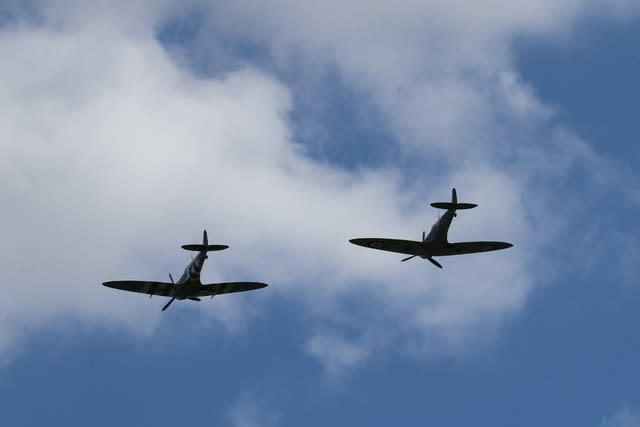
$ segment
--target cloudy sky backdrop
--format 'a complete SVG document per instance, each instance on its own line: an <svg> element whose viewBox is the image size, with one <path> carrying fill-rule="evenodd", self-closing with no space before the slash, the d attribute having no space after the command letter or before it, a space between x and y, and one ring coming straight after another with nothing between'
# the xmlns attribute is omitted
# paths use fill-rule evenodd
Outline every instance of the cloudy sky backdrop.
<svg viewBox="0 0 640 427"><path fill-rule="evenodd" d="M638 272L640 249L636 212L640 206L638 119L640 92L640 3L634 0L448 1L202 1L4 1L0 6L0 236L0 267L4 275L0 305L0 409L10 425L74 424L280 426L347 425L640 426ZM123 279L167 280L167 273L178 274L190 258L179 245L198 242L205 227L213 243L230 244L230 249L210 257L202 274L205 282L244 280L269 282L265 290L198 303L180 302L161 314L162 300L103 288L101 281ZM438 218L428 202L448 199L454 185L462 201L477 202L480 208L457 215L449 240L505 240L516 245L507 251L442 259L444 271L418 260L400 264L401 256L350 246L352 237L418 238Z"/></svg>

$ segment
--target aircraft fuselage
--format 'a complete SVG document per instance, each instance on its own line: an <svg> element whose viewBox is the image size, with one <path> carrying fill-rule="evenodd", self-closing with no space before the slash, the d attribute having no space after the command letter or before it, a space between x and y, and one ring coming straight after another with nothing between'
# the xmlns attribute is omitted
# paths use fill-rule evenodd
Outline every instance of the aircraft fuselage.
<svg viewBox="0 0 640 427"><path fill-rule="evenodd" d="M176 285L173 291L173 295L178 299L184 299L193 295L197 295L202 285L200 278L201 271L205 261L208 257L206 251L200 251L186 267L181 277L176 283Z"/></svg>
<svg viewBox="0 0 640 427"><path fill-rule="evenodd" d="M422 247L418 255L422 258L428 258L439 254L440 249L448 245L447 235L453 219L455 216L455 210L447 210L433 225L430 231L424 240Z"/></svg>

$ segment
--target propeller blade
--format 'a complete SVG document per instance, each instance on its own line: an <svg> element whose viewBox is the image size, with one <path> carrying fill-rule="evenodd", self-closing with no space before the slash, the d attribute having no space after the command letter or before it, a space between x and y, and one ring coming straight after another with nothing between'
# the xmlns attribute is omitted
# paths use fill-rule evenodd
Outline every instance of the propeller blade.
<svg viewBox="0 0 640 427"><path fill-rule="evenodd" d="M417 256L418 255L415 255L411 256L401 260L401 262L404 262L409 260Z"/></svg>
<svg viewBox="0 0 640 427"><path fill-rule="evenodd" d="M175 282L171 274L172 273L169 273L169 277L171 281L172 284L175 284Z"/></svg>
<svg viewBox="0 0 640 427"><path fill-rule="evenodd" d="M175 299L175 297L173 297L162 309L162 311L165 311L172 303Z"/></svg>
<svg viewBox="0 0 640 427"><path fill-rule="evenodd" d="M424 230L423 229L422 237L422 241L424 242L426 238L426 234Z"/></svg>
<svg viewBox="0 0 640 427"><path fill-rule="evenodd" d="M431 257L426 258L433 264L438 267L438 268L443 269L443 266L441 264Z"/></svg>

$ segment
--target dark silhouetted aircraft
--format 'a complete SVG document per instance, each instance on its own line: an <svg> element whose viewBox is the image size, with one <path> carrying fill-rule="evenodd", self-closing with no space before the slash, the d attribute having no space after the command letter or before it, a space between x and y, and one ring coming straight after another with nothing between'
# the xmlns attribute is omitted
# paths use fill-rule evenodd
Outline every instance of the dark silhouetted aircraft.
<svg viewBox="0 0 640 427"><path fill-rule="evenodd" d="M102 284L107 287L146 294L150 296L157 295L171 297L168 303L161 310L166 310L175 299L184 300L200 301L200 297L211 296L212 299L215 295L249 291L266 287L266 283L252 282L237 282L202 284L200 280L200 275L204 262L208 257L207 252L223 250L229 247L225 245L209 245L206 229L203 234L203 244L188 244L181 247L186 250L199 252L185 269L183 274L176 284L170 274L171 283L148 281L110 281Z"/></svg>
<svg viewBox="0 0 640 427"><path fill-rule="evenodd" d="M432 257L439 256L446 256L493 251L513 247L511 243L492 241L484 241L449 243L447 239L447 234L453 218L457 216L456 210L470 209L478 206L476 204L468 203L458 203L455 187L452 191L452 202L435 202L431 204L432 207L446 210L445 214L433 225L429 234L425 236L424 230L421 241L415 241L380 238L360 238L349 240L354 244L370 248L411 255L401 260L403 262L416 257L426 259L439 268L444 267Z"/></svg>

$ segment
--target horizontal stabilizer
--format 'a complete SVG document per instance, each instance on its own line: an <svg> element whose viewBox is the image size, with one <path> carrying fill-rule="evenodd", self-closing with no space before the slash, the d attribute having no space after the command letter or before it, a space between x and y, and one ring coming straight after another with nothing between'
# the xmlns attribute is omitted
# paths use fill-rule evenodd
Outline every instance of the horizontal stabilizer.
<svg viewBox="0 0 640 427"><path fill-rule="evenodd" d="M228 246L226 245L213 245L193 244L188 244L180 246L184 249L190 251L195 251L199 252L203 251L207 252L214 251L218 251L223 250L228 248Z"/></svg>
<svg viewBox="0 0 640 427"><path fill-rule="evenodd" d="M477 207L477 204L469 203L463 203L441 202L433 202L435 203L431 203L431 206L435 208L441 209L452 210L458 210L469 209Z"/></svg>

